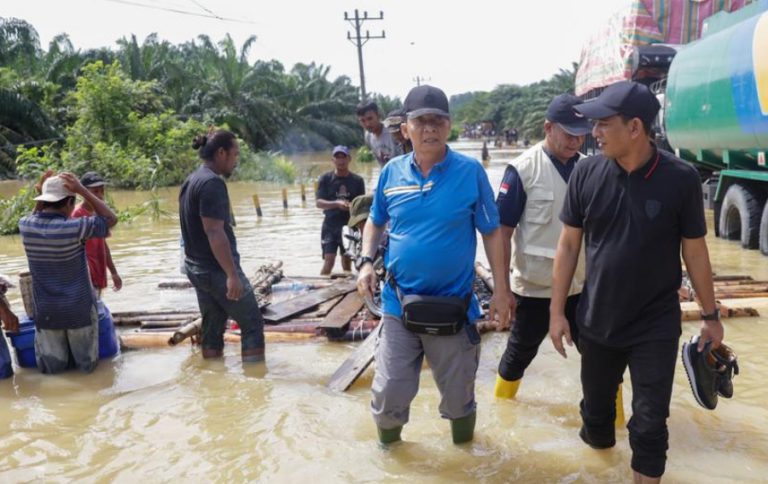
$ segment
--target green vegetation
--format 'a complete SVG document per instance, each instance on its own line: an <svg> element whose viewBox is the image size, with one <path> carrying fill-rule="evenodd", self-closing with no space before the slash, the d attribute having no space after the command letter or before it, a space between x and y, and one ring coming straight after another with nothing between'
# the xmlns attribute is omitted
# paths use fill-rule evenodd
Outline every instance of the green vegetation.
<svg viewBox="0 0 768 484"><path fill-rule="evenodd" d="M230 128L252 152L285 153L306 150L324 150L338 144L357 146L363 139L355 114L359 91L345 75L330 79L328 66L298 63L288 71L278 60L249 62L251 49L256 45L255 35L237 47L229 35L217 42L204 35L177 46L150 34L141 44L134 36L118 40L116 49L77 50L66 34L60 34L44 50L34 27L22 20L0 18L0 177L33 176L44 168L65 168L78 173L91 169L99 171L116 186L147 188L179 183L196 162L196 154L190 147L192 135L206 130L209 125ZM289 180L296 176L295 169L283 158L260 154L242 163L248 178ZM400 100L377 96L383 113L398 106ZM247 167L264 160L266 167Z"/></svg>
<svg viewBox="0 0 768 484"><path fill-rule="evenodd" d="M372 162L376 159L374 155L367 146L363 146L358 149L356 154L355 161L359 163L368 163Z"/></svg>
<svg viewBox="0 0 768 484"><path fill-rule="evenodd" d="M9 235L19 232L18 225L20 219L31 212L35 204L34 197L36 196L33 184L21 189L17 195L7 199L0 199L0 235Z"/></svg>
<svg viewBox="0 0 768 484"><path fill-rule="evenodd" d="M522 138L539 139L544 138L543 127L546 109L553 97L560 94L574 91L576 70L578 66L574 63L571 69L563 69L549 79L525 86L509 85L500 85L490 92L481 92L465 93L451 97L451 106L455 126L460 126L464 123L473 124L485 121L493 122L498 131L508 128L516 128Z"/></svg>

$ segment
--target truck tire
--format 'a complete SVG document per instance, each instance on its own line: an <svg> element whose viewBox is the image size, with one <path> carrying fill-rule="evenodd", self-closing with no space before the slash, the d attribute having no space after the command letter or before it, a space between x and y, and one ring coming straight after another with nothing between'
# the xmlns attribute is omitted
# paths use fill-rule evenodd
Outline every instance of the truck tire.
<svg viewBox="0 0 768 484"><path fill-rule="evenodd" d="M748 249L757 249L759 246L760 220L762 216L762 198L759 193L747 186L739 184L734 184L729 187L723 200L719 218L719 232L721 237L727 240L740 240L742 247Z"/></svg>
<svg viewBox="0 0 768 484"><path fill-rule="evenodd" d="M759 243L760 250L763 255L768 255L768 202L767 200L762 211L762 215L760 224Z"/></svg>

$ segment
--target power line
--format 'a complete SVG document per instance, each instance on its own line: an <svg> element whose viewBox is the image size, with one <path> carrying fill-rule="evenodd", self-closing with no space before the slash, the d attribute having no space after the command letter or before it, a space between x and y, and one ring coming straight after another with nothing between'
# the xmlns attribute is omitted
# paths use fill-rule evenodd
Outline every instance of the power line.
<svg viewBox="0 0 768 484"><path fill-rule="evenodd" d="M215 15L206 14L173 8L163 7L126 0L103 0L108 2L134 6L164 11L184 15L208 18L222 21L247 24L253 25L257 25L257 23L252 21L237 19L222 17Z"/></svg>
<svg viewBox="0 0 768 484"><path fill-rule="evenodd" d="M370 40L375 39L385 39L385 32L383 29L380 36L371 36L368 30L365 31L365 37L361 33L361 26L364 21L369 20L383 20L383 11L380 11L378 17L369 17L366 10L361 18L356 8L354 11L354 17L350 17L346 11L344 14L344 19L352 24L355 30L354 37L348 30L347 35L347 39L355 45L357 49L360 75L361 93L361 100L365 102L367 95L365 85L365 79L363 63L362 46Z"/></svg>
<svg viewBox="0 0 768 484"><path fill-rule="evenodd" d="M212 11L196 0L190 0L191 2L205 11L212 15L216 18L221 20L222 18L214 12Z"/></svg>

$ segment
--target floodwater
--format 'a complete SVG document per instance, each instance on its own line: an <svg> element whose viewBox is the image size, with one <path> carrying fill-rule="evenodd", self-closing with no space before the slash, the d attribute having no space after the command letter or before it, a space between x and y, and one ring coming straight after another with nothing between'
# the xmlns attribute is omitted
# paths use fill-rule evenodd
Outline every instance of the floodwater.
<svg viewBox="0 0 768 484"><path fill-rule="evenodd" d="M403 431L404 442L384 451L377 445L375 428L369 412L371 369L345 394L333 394L323 385L356 345L315 340L268 345L267 364L242 368L237 346L228 346L223 361L203 361L198 350L187 347L126 352L112 361L103 361L93 375L44 376L33 370L18 369L14 379L0 381L0 482L36 481L211 482L415 482L631 482L630 455L626 429L618 429L616 448L606 451L591 450L578 439L580 387L578 354L572 349L567 360L560 358L547 340L527 372L516 400L499 402L492 395L497 363L504 349L507 333L484 334L477 381L478 421L474 443L455 447L451 442L449 424L438 416L439 395L428 369L422 373L421 389L412 406L411 421ZM671 436L666 478L669 482L756 482L768 480L768 393L765 364L768 347L768 303L752 301L763 317L726 320L726 341L738 352L742 374L735 378L735 398L721 401L714 412L696 405L680 362L677 367L669 426ZM322 215L314 206L310 183L306 205L300 202L298 187L289 188L289 209L283 210L278 185L233 183L230 187L244 269L250 274L261 264L282 259L288 275L314 275L321 266L319 235ZM154 222L141 219L116 227L109 244L125 285L121 293L107 292L104 300L113 311L195 307L192 291L157 291L157 282L179 276L179 235L175 217ZM715 271L722 274L746 274L768 281L768 258L708 236ZM0 273L15 275L27 265L17 236L0 238ZM496 188L512 152L495 150L487 172ZM140 203L146 194L112 191L119 207ZM354 166L370 187L379 174L377 166ZM461 142L454 147L478 158L480 144ZM331 165L322 158L304 157L301 164L318 164L315 175ZM250 199L255 192L261 197L264 217L257 219ZM161 191L170 209L174 209L177 188ZM697 323L684 323L683 340L697 331ZM17 311L22 309L17 289L8 294ZM625 410L630 415L631 390L625 387Z"/></svg>

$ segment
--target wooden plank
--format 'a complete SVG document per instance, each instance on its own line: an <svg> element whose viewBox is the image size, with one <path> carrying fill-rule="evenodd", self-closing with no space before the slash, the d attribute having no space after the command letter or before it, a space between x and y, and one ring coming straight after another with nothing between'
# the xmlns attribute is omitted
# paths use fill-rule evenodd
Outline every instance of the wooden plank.
<svg viewBox="0 0 768 484"><path fill-rule="evenodd" d="M354 291L356 287L355 282L344 282L334 286L314 291L277 303L272 304L262 312L265 321L276 323L312 308L332 298Z"/></svg>
<svg viewBox="0 0 768 484"><path fill-rule="evenodd" d="M364 302L357 291L345 295L343 300L330 311L323 320L318 327L325 330L328 335L332 337L339 337L346 331L352 318L362 309Z"/></svg>
<svg viewBox="0 0 768 484"><path fill-rule="evenodd" d="M358 292L356 291L347 294L324 318L320 325L320 328L339 329L348 325L350 321L362 308L364 303Z"/></svg>
<svg viewBox="0 0 768 484"><path fill-rule="evenodd" d="M322 303L315 308L311 311L307 312L301 314L301 318L318 318L321 320L344 298L344 295L340 295Z"/></svg>
<svg viewBox="0 0 768 484"><path fill-rule="evenodd" d="M722 319L745 317L760 317L759 313L756 309L745 304L732 302L726 305L718 302ZM695 302L684 302L680 304L681 308L681 321L686 322L692 321L695 322L700 322L701 307Z"/></svg>
<svg viewBox="0 0 768 484"><path fill-rule="evenodd" d="M135 311L112 311L111 314L113 318L123 318L150 317L166 315L174 315L194 313L198 312L198 309L182 310L175 309L171 310L157 310Z"/></svg>
<svg viewBox="0 0 768 484"><path fill-rule="evenodd" d="M332 391L344 392L352 385L374 360L375 351L381 332L383 326L380 322L377 327L373 330L358 348L353 353L350 357L346 359L331 377L327 385Z"/></svg>

